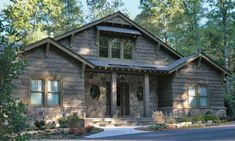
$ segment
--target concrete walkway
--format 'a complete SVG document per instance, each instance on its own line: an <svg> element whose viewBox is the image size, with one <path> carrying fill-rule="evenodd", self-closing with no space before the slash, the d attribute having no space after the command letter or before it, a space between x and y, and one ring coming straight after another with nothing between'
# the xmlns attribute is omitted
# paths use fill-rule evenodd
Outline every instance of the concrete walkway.
<svg viewBox="0 0 235 141"><path fill-rule="evenodd" d="M99 133L84 137L87 138L102 138L114 136L125 135L140 133L146 133L151 131L147 131L135 130L135 128L139 127L137 126L129 126L127 127L103 127L104 131Z"/></svg>

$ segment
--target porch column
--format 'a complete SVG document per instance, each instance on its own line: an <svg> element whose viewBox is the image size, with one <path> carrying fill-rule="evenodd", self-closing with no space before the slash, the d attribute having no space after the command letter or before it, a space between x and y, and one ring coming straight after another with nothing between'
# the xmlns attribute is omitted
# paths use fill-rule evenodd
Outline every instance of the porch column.
<svg viewBox="0 0 235 141"><path fill-rule="evenodd" d="M149 97L149 76L150 75L146 74L144 76L144 116L146 117L150 116L150 112Z"/></svg>
<svg viewBox="0 0 235 141"><path fill-rule="evenodd" d="M112 72L111 77L111 113L112 117L118 116L116 115L117 105L116 107L117 99L117 76L116 72Z"/></svg>

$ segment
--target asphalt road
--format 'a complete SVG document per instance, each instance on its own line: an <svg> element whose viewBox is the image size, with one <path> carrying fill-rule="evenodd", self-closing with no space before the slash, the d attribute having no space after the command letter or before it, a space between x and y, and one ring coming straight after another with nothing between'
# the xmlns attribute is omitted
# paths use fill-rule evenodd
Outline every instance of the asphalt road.
<svg viewBox="0 0 235 141"><path fill-rule="evenodd" d="M152 132L135 134L130 135L116 136L104 138L94 139L89 139L92 140L143 140L162 141L209 141L235 141L235 124L230 124L232 125L228 125L216 127L203 128L191 129L185 129L177 130Z"/></svg>

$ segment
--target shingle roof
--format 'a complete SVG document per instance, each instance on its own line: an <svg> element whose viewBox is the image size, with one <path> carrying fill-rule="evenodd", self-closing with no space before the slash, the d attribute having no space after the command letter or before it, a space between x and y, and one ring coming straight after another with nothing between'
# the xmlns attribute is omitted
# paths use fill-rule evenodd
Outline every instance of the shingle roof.
<svg viewBox="0 0 235 141"><path fill-rule="evenodd" d="M133 69L149 71L157 71L171 73L181 68L187 64L191 62L200 57L201 57L214 66L218 69L225 73L229 75L231 75L231 73L227 70L225 69L221 66L217 64L204 54L202 53L197 53L199 54L190 55L192 56L183 57L173 62L168 65L158 65L147 63L142 61L128 60L122 60L104 59L89 59L89 61L97 67L112 68L116 68Z"/></svg>

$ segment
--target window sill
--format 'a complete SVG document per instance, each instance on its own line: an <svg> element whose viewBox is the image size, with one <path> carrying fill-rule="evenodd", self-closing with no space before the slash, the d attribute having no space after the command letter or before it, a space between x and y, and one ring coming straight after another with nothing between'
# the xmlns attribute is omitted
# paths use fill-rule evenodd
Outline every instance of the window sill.
<svg viewBox="0 0 235 141"><path fill-rule="evenodd" d="M63 106L61 105L52 106L46 105L29 105L30 107L37 108L63 108Z"/></svg>

